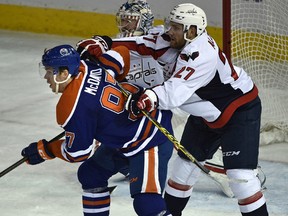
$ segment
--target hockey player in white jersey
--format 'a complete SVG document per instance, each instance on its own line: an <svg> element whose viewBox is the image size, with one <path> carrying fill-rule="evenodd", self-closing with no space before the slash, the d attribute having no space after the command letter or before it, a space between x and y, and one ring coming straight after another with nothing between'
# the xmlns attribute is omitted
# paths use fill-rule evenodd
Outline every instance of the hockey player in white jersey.
<svg viewBox="0 0 288 216"><path fill-rule="evenodd" d="M148 34L159 35L164 33L164 26L161 25L153 27L154 16L148 3L144 0L129 0L120 7L116 15L117 24L120 33L117 36L117 38L129 37L146 35ZM168 79L169 79L172 74L175 62L169 64L156 61L154 58L148 55L140 55L137 51L130 49L130 70L126 78L129 82L134 83L146 88L150 88L161 84ZM218 173L213 179L221 189L226 196L233 197L234 195L229 186L227 177L224 169L221 155L222 151L219 149L215 155L204 165L208 168ZM185 124L185 119L187 118L188 114L176 108L173 111L172 125L173 123L174 132L182 133L183 128Z"/></svg>
<svg viewBox="0 0 288 216"><path fill-rule="evenodd" d="M154 16L152 12L149 4L144 0L129 0L121 5L119 9L116 14L117 25L119 32L113 42L119 40L123 40L140 36L148 35L159 35L164 33L164 26L160 25L153 28ZM149 88L164 82L163 67L165 63L160 62L162 61L156 61L151 55L147 54L140 53L132 49L130 51L130 69L129 74L125 77L128 82L136 84L146 88ZM90 39L83 40L77 43L77 47L81 47L86 53L80 54L83 55L88 54L92 55L96 58L102 54L103 52L98 44L98 40L99 36L95 35ZM175 63L175 60L170 62ZM164 69L168 68L167 65Z"/></svg>
<svg viewBox="0 0 288 216"><path fill-rule="evenodd" d="M170 46L180 51L177 61L175 70L171 78L162 85L145 90L141 96L133 95L128 99L126 108L134 115L139 115L141 108L150 112L157 108L169 110L178 107L190 114L181 139L181 144L200 162L210 159L217 149L222 146L224 167L230 180L229 184L239 205L240 211L243 216L268 216L265 198L261 190L261 184L254 171L257 167L258 161L261 111L261 103L256 86L246 72L241 68L234 66L219 48L214 40L206 32L207 21L205 12L201 8L189 3L177 5L170 13L167 24L167 32L170 38ZM180 216L192 194L193 186L199 177L200 169L185 156L182 152L178 152L178 156L174 162L174 168L166 186L165 199L169 209L173 216Z"/></svg>
<svg viewBox="0 0 288 216"><path fill-rule="evenodd" d="M141 36L149 34L158 35L164 33L164 25L153 26L154 20L154 16L151 9L150 5L144 0L128 0L126 3L122 4L118 11L116 15L117 24L119 31L117 38L124 38ZM130 50L130 69L129 73L126 77L127 81L141 86L147 88L149 88L164 82L163 70L163 66L152 57L148 55L140 55L137 51Z"/></svg>
<svg viewBox="0 0 288 216"><path fill-rule="evenodd" d="M120 6L116 15L117 25L119 29L119 33L114 41L117 44L122 42L129 41L131 37L147 35L154 36L162 34L164 31L164 26L160 25L160 26L153 27L154 16L148 3L143 0L130 0ZM168 63L165 61L157 61L148 53L137 51L131 47L130 52L130 70L126 78L129 82L134 83L143 87L148 88L161 84L171 76L175 65L175 61ZM213 179L225 194L229 197L233 197L234 195L229 186L227 177L223 168L222 158L218 156L222 154L221 150L218 150L216 155L204 165L218 173ZM178 109L173 109L174 114L172 120L173 127L178 133L182 133L187 114ZM90 38L81 42L78 46L86 47L84 46L89 46L88 51L93 49L93 43ZM125 169L120 171L126 176L127 172ZM96 57L95 53L102 53L101 52L90 52ZM97 49L97 43L94 49Z"/></svg>

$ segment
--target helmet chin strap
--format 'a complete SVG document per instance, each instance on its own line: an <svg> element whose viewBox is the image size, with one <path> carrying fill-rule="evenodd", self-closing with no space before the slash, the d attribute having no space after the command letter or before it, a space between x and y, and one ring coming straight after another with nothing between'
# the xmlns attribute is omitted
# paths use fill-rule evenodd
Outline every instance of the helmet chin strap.
<svg viewBox="0 0 288 216"><path fill-rule="evenodd" d="M55 94L58 94L59 88L59 84L57 82L56 85Z"/></svg>
<svg viewBox="0 0 288 216"><path fill-rule="evenodd" d="M59 90L59 85L68 81L71 76L71 74L69 74L65 80L61 81L57 81L56 78L57 75L55 75L53 76L54 80L54 81L56 84L55 94L58 94Z"/></svg>
<svg viewBox="0 0 288 216"><path fill-rule="evenodd" d="M192 39L188 39L187 36L187 32L184 33L184 38L188 43L189 41L189 43L194 41L195 40L205 32L207 30L205 30L199 34L197 34L197 36ZM187 43L186 44L187 46Z"/></svg>

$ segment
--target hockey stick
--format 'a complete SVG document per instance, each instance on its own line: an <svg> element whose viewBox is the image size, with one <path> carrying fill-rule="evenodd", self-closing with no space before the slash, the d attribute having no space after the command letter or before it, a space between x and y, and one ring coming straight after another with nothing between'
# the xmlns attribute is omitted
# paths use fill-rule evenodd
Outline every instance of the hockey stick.
<svg viewBox="0 0 288 216"><path fill-rule="evenodd" d="M200 163L193 155L189 153L186 149L171 133L164 127L154 118L150 115L150 113L145 110L141 110L142 113L158 128L175 146L176 150L180 151L185 154L186 157L191 161L199 168L205 173L210 176L213 175L210 170Z"/></svg>
<svg viewBox="0 0 288 216"><path fill-rule="evenodd" d="M217 178L219 174L218 173L208 169L202 164L190 153L188 151L169 131L159 123L156 119L152 117L150 113L145 110L141 110L141 111L157 128L173 143L176 150L180 151L192 162L202 171L207 175L214 180L217 179ZM120 88L122 93L127 97L129 96L129 94L118 81L117 84ZM246 182L248 181L244 179L243 179L228 179L228 181L237 182L241 182L239 183Z"/></svg>
<svg viewBox="0 0 288 216"><path fill-rule="evenodd" d="M4 170L0 173L0 178L17 167L23 163L28 159L27 157L23 157L23 158L13 164ZM61 138L65 135L65 131L64 131L49 141L47 142L50 143L60 139Z"/></svg>
<svg viewBox="0 0 288 216"><path fill-rule="evenodd" d="M211 176L213 175L213 172L212 172L198 161L194 156L189 153L186 149L170 132L164 127L154 118L152 117L150 113L145 110L141 110L141 111L157 128L174 144L175 148L179 151L179 150L183 153L184 153L186 157L190 160L201 170L208 175ZM128 93L124 87L116 80L115 80L120 89L124 96L128 98L130 93ZM94 58L92 60L90 57L90 61L96 64L101 68L107 73L110 74L104 67L99 64L98 60Z"/></svg>
<svg viewBox="0 0 288 216"><path fill-rule="evenodd" d="M145 110L141 110L142 113L159 129L174 145L177 151L180 151L193 163L202 171L208 176L213 179L217 179L218 173L212 171L207 168L202 164L190 153L187 150L168 130L159 123L156 119L152 117L150 113ZM116 79L115 81L116 83L119 87L124 96L128 98L130 93L126 91L126 90ZM89 58L90 61L97 65L101 68L107 73L110 74L101 64L99 64L98 60L94 58ZM240 179L229 179L229 181L238 182L247 182L246 180Z"/></svg>
<svg viewBox="0 0 288 216"><path fill-rule="evenodd" d="M141 111L157 128L173 143L176 150L180 151L192 162L202 171L210 177L215 180L217 177L218 175L219 174L207 168L202 164L190 153L188 151L169 131L159 123L156 119L152 117L150 113L145 110L141 110ZM120 88L122 93L127 97L129 96L129 94L118 81L117 83ZM247 180L241 179L230 179L227 181L240 182L247 182Z"/></svg>

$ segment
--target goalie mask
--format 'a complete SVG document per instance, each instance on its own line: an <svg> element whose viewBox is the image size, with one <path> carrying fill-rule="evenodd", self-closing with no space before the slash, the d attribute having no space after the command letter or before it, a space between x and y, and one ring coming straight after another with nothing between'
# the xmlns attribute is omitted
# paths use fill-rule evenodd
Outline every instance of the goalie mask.
<svg viewBox="0 0 288 216"><path fill-rule="evenodd" d="M190 3L184 3L174 7L174 8L170 13L169 17L165 19L165 32L169 31L170 27L170 22L178 23L183 25L184 39L189 42L191 42L200 36L205 30L207 26L207 20L205 12L200 8ZM197 30L196 37L192 40L187 38L187 31L189 30L190 26L195 26Z"/></svg>
<svg viewBox="0 0 288 216"><path fill-rule="evenodd" d="M138 36L147 34L149 29L151 29L153 25L154 20L154 16L149 5L146 1L142 0L138 1L139 0L129 0L121 6L118 11L116 15L117 26L118 26L120 34L119 37L123 37Z"/></svg>
<svg viewBox="0 0 288 216"><path fill-rule="evenodd" d="M50 71L51 72L53 73L54 80L57 85L57 88L56 93L58 93L59 84L64 83L72 76L76 76L78 74L78 70L80 65L80 57L78 53L72 46L68 45L61 45L44 51L44 53L42 57L42 61L39 63L39 67L40 77L44 77L46 73ZM68 69L69 74L65 80L61 81L57 81L56 77L59 72L64 69Z"/></svg>

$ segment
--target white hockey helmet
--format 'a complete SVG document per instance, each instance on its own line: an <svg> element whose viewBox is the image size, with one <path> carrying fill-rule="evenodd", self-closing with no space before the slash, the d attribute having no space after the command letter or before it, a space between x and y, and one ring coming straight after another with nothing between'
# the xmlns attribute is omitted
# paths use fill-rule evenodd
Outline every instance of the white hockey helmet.
<svg viewBox="0 0 288 216"><path fill-rule="evenodd" d="M128 0L126 3L122 4L117 13L116 16L117 25L119 29L120 33L120 37L123 37L138 36L147 34L149 30L153 27L154 17L149 4L144 0ZM121 23L122 18L123 19L132 20L136 20L137 24L135 29L127 30L122 30L125 29Z"/></svg>
<svg viewBox="0 0 288 216"><path fill-rule="evenodd" d="M183 24L184 38L186 40L190 42L194 40L202 34L205 30L207 26L207 20L205 12L200 8L190 3L183 3L185 4L180 4L174 7L170 14L168 18L165 22L169 22L171 21L179 24ZM197 35L193 40L187 39L186 34L190 27L191 26L196 26L197 31Z"/></svg>

